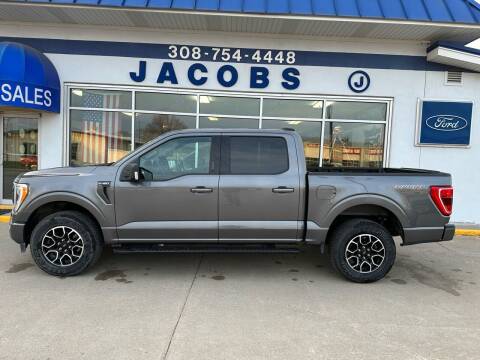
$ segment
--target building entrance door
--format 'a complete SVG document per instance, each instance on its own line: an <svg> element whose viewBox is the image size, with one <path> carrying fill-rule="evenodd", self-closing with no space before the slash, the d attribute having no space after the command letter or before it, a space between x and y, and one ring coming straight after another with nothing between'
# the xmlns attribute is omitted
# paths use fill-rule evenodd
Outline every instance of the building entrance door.
<svg viewBox="0 0 480 360"><path fill-rule="evenodd" d="M38 166L38 118L32 117L14 116L4 115L2 119L2 132L3 132L1 149L2 155L1 179L2 183L1 189L2 193L1 200L6 201L13 199L13 181L19 175L28 171L37 170Z"/></svg>

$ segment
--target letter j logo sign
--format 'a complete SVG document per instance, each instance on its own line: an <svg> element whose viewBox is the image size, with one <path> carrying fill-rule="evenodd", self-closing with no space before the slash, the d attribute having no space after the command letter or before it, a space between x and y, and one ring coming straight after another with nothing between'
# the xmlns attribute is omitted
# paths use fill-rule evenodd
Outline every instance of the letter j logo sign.
<svg viewBox="0 0 480 360"><path fill-rule="evenodd" d="M370 84L370 78L368 74L364 71L356 71L351 74L348 80L348 85L351 90L356 93L361 93L365 91L369 88Z"/></svg>

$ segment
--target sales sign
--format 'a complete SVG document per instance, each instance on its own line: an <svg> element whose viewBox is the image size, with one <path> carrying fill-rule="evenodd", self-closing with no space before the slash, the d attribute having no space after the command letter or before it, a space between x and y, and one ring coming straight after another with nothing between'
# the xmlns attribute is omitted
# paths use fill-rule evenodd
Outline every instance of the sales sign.
<svg viewBox="0 0 480 360"><path fill-rule="evenodd" d="M467 146L470 144L471 122L472 120L473 102L424 100L420 104L420 118L418 144L423 145L449 145Z"/></svg>

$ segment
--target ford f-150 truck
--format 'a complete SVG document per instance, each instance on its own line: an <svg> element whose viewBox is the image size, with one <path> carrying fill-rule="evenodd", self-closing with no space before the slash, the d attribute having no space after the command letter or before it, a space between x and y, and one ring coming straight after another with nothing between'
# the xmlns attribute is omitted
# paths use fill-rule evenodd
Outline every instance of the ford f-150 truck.
<svg viewBox="0 0 480 360"><path fill-rule="evenodd" d="M448 222L452 211L453 193L450 174L426 170L322 168L307 170L301 136L288 130L188 130L169 132L142 146L116 163L99 166L58 168L29 172L14 181L14 201L10 229L11 237L25 250L29 245L34 261L43 271L56 276L70 276L78 274L97 261L105 245L111 246L117 252L280 252L297 251L305 245L317 246L319 252L328 251L333 267L352 282L371 282L383 278L393 266L396 255L394 236L401 236L403 245L452 240L455 228Z"/></svg>

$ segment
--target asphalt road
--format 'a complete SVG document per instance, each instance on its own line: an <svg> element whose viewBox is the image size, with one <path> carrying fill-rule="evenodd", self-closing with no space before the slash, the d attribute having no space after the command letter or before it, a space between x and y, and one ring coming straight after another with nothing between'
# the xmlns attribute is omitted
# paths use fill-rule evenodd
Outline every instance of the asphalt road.
<svg viewBox="0 0 480 360"><path fill-rule="evenodd" d="M62 279L48 276L34 266L29 253L20 254L19 249L7 236L7 225L0 223L0 359L165 359L296 359L479 359L480 348L480 238L457 238L450 243L420 245L413 247L398 248L397 263L386 279L374 284L364 285L349 283L331 270L327 258L311 251L296 255L237 254L189 255L116 255L106 252L97 266L79 277Z"/></svg>

